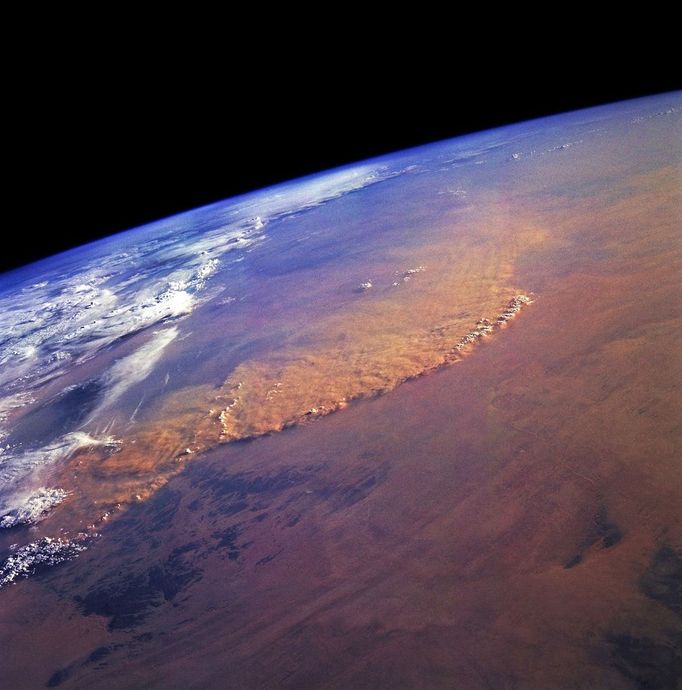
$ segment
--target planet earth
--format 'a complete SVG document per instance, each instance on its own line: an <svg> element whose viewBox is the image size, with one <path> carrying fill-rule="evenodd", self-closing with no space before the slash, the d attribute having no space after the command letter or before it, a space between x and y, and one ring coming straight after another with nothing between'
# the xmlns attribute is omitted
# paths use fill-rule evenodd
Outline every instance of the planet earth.
<svg viewBox="0 0 682 690"><path fill-rule="evenodd" d="M0 276L0 685L9 688L681 688L682 675L682 93L678 92L545 118L412 149L294 181L178 215L74 249Z"/></svg>

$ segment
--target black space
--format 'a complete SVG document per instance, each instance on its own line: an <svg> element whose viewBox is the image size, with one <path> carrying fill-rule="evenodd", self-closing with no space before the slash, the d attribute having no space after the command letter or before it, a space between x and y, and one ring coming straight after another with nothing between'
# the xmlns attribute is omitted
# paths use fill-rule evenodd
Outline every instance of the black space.
<svg viewBox="0 0 682 690"><path fill-rule="evenodd" d="M11 250L1 254L0 270L6 270L96 238L185 210L298 176L407 147L522 120L680 88L680 80L610 68L563 73L550 80L517 65L501 66L494 74L472 73L465 79L456 61L435 73L413 65L408 78L398 65L393 69L330 68L326 80L310 69L314 56L288 62L285 70L274 63L270 71L225 65L208 73L171 64L120 69L115 61L100 71L78 73L88 56L81 55L74 61L43 70L36 81L23 81L21 97L14 100L9 140L19 153L6 160L5 167L13 181L8 203L12 224L7 229Z"/></svg>

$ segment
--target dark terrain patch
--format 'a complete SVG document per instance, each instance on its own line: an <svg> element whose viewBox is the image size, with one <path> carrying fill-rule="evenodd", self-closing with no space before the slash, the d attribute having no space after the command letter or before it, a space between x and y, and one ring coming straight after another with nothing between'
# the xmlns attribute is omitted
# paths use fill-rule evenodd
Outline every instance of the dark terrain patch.
<svg viewBox="0 0 682 690"><path fill-rule="evenodd" d="M192 486L200 489L209 494L212 510L207 514L212 518L233 516L245 510L258 511L268 508L274 497L290 489L307 481L320 468L311 466L303 470L283 469L268 475L259 475L247 472L234 474L213 475L204 473L192 482ZM200 499L196 499L189 507L193 511L200 508ZM232 560L237 556L231 555Z"/></svg>
<svg viewBox="0 0 682 690"><path fill-rule="evenodd" d="M250 495L269 493L277 493L285 490L308 479L311 473L289 469L285 469L272 474L260 476L249 473L241 473L219 477L208 476L193 482L193 486L207 490L215 497L235 499L242 501Z"/></svg>
<svg viewBox="0 0 682 690"><path fill-rule="evenodd" d="M236 560L239 556L240 552L240 548L237 544L237 540L241 532L238 526L233 526L219 532L215 532L211 535L218 540L216 547L218 549L226 550L228 558L231 560Z"/></svg>
<svg viewBox="0 0 682 690"><path fill-rule="evenodd" d="M57 687L70 678L74 672L79 668L83 668L90 665L97 664L99 669L107 665L102 663L115 649L124 645L111 645L109 646L100 646L93 650L84 660L75 662L66 667L58 670L51 675L46 684L47 687Z"/></svg>
<svg viewBox="0 0 682 690"><path fill-rule="evenodd" d="M621 673L635 683L636 687L642 690L676 690L678 681L682 676L682 657L679 646L671 645L645 638L639 638L624 634L608 636L608 641L612 646L614 657L614 665Z"/></svg>
<svg viewBox="0 0 682 690"><path fill-rule="evenodd" d="M245 500L241 500L243 501L229 502L221 507L218 511L221 515L226 516L230 516L238 513L248 508L250 504Z"/></svg>
<svg viewBox="0 0 682 690"><path fill-rule="evenodd" d="M72 673L74 668L70 666L56 671L51 675L46 684L47 687L57 687L67 680Z"/></svg>
<svg viewBox="0 0 682 690"><path fill-rule="evenodd" d="M360 474L360 475L355 481L325 486L317 491L318 495L332 503L335 511L341 510L352 506L368 497L380 485L385 481L388 475L388 466L385 462L380 467L368 469Z"/></svg>
<svg viewBox="0 0 682 690"><path fill-rule="evenodd" d="M602 505L594 515L592 533L587 539L586 547L601 542L600 547L607 549L613 547L621 541L623 535L619 527L615 524L609 521L606 507Z"/></svg>
<svg viewBox="0 0 682 690"><path fill-rule="evenodd" d="M640 579L639 584L641 591L649 597L659 602L676 613L677 615L682 616L682 552L664 544L655 554L648 569Z"/></svg>
<svg viewBox="0 0 682 690"><path fill-rule="evenodd" d="M578 565L582 562L582 554L577 554L569 560L564 566L565 569L570 569Z"/></svg>
<svg viewBox="0 0 682 690"><path fill-rule="evenodd" d="M682 677L682 633L679 626L677 630L667 630L667 639L656 640L624 634L612 635L607 638L612 647L615 659L614 664L622 674L629 678L642 690L676 690L678 683ZM639 580L639 589L648 597L658 602L678 615L682 617L682 552L668 545L663 545L655 553L648 568Z"/></svg>
<svg viewBox="0 0 682 690"><path fill-rule="evenodd" d="M283 549L281 549L275 553L267 555L256 562L255 566L261 566L265 565L273 560L282 553Z"/></svg>
<svg viewBox="0 0 682 690"><path fill-rule="evenodd" d="M154 501L150 505L151 516L149 518L148 527L150 531L158 531L169 528L181 502L182 497L182 493L171 489L166 484L157 494Z"/></svg>
<svg viewBox="0 0 682 690"><path fill-rule="evenodd" d="M90 664L96 663L101 661L112 653L114 649L112 646L100 646L94 650L89 654L85 663Z"/></svg>
<svg viewBox="0 0 682 690"><path fill-rule="evenodd" d="M149 642L155 638L154 634L150 632L146 632L133 636L133 640L138 643L144 643Z"/></svg>
<svg viewBox="0 0 682 690"><path fill-rule="evenodd" d="M185 561L180 553L173 552L163 563L157 563L145 571L134 575L126 575L123 570L120 577L93 588L83 597L74 598L85 615L93 614L108 617L110 630L131 628L143 622L151 610L174 598L191 584L201 579L201 571Z"/></svg>
<svg viewBox="0 0 682 690"><path fill-rule="evenodd" d="M579 551L564 564L564 569L570 569L580 564L584 559L584 552L591 548L604 549L608 549L617 545L623 539L623 534L619 526L609 520L607 510L604 505L601 505L595 513L589 526L586 535L581 541L579 545Z"/></svg>
<svg viewBox="0 0 682 690"><path fill-rule="evenodd" d="M176 548L172 551L170 555L170 559L174 559L181 555L189 552L198 550L201 546L200 542L194 541L196 542L190 542Z"/></svg>

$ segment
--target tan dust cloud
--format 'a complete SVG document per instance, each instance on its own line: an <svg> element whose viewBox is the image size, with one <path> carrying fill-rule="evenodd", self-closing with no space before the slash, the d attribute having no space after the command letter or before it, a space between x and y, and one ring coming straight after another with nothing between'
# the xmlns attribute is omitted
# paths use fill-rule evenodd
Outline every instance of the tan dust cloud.
<svg viewBox="0 0 682 690"><path fill-rule="evenodd" d="M530 300L512 286L512 270L521 246L541 242L542 234L535 228L518 225L510 230L508 217L480 216L476 225L456 234L443 230L442 239L418 250L419 263L409 264L410 256L397 256L394 280L373 283L371 289L359 290L355 299L339 313L312 315L307 325L266 356L247 360L234 369L221 387L193 386L167 395L144 426L125 438L119 451L109 455L95 450L77 463L85 471L78 481L82 493L103 504L147 498L181 468L186 460L218 444L270 433L337 411L353 400L386 393L405 381L461 359L478 341L495 334Z"/></svg>
<svg viewBox="0 0 682 690"><path fill-rule="evenodd" d="M354 399L370 397L390 391L403 382L446 364L458 361L474 343L505 324L529 299L512 287L512 272L520 247L542 241L543 234L534 227L520 225L511 229L508 217L489 216L477 218L478 224L455 237L451 235L419 251L420 265L404 267L391 284L364 286L360 298L343 312L311 320L305 329L266 358L250 360L239 365L229 376L216 400L220 406L221 441L229 441L263 435L338 410Z"/></svg>

